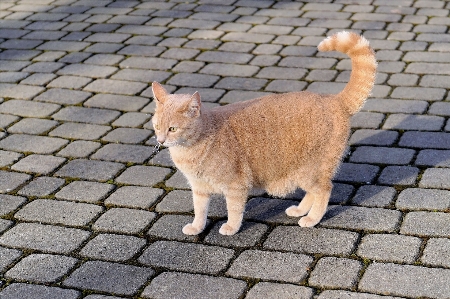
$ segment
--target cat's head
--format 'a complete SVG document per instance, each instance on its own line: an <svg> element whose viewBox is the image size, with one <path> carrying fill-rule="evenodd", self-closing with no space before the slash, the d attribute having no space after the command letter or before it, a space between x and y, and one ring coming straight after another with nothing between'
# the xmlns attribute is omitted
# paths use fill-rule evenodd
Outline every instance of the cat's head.
<svg viewBox="0 0 450 299"><path fill-rule="evenodd" d="M179 94L169 94L163 86L157 82L152 82L152 89L156 105L155 113L152 119L153 126L157 137L157 141L161 144L168 147L179 145L187 145L188 141L194 136L196 127L195 125L201 114L201 101L199 93L195 92L193 95Z"/></svg>

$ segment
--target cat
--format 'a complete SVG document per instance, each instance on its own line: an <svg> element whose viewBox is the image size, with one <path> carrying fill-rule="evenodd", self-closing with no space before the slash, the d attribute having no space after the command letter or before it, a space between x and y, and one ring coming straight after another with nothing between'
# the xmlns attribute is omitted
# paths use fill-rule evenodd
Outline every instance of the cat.
<svg viewBox="0 0 450 299"><path fill-rule="evenodd" d="M338 51L346 54L351 58L352 70L349 82L341 92L335 95L317 94L306 91L269 95L250 100L217 107L208 110L202 108L200 95L197 91L192 95L168 93L160 83L153 82L152 89L156 103L155 113L152 119L158 143L168 148L172 159L178 169L184 174L192 188L195 218L192 223L186 225L182 230L186 235L197 235L203 231L206 224L210 195L219 193L225 196L229 220L220 227L219 234L232 235L240 230L248 194L254 188L264 189L268 194L282 197L300 188L307 192L299 205L286 208L287 216L298 217L303 216L299 221L300 227L311 227L319 223L326 211L332 188L332 179L338 168L345 150L350 130L350 117L360 110L374 85L377 65L374 53L366 39L358 34L344 31L335 34L323 40L318 46L319 51Z"/></svg>

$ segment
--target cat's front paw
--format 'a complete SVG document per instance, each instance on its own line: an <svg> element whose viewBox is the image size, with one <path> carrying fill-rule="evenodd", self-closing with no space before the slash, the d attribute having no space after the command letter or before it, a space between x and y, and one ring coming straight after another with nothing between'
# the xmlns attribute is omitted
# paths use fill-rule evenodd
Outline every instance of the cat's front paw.
<svg viewBox="0 0 450 299"><path fill-rule="evenodd" d="M198 228L193 226L191 222L183 227L182 232L187 235L196 235L200 234L203 230L203 228Z"/></svg>
<svg viewBox="0 0 450 299"><path fill-rule="evenodd" d="M291 217L298 217L303 216L309 211L303 211L298 208L298 206L293 205L285 210L286 214Z"/></svg>
<svg viewBox="0 0 450 299"><path fill-rule="evenodd" d="M316 220L308 216L307 216L300 218L299 222L298 222L301 227L312 227L319 223L321 219Z"/></svg>
<svg viewBox="0 0 450 299"><path fill-rule="evenodd" d="M239 228L234 228L229 225L230 224L224 223L219 230L219 233L223 235L233 235L238 232Z"/></svg>

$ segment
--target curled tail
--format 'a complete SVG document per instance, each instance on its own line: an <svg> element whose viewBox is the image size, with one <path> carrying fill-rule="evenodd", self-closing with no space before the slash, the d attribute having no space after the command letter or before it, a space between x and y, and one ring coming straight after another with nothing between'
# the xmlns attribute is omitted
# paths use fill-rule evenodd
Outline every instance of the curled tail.
<svg viewBox="0 0 450 299"><path fill-rule="evenodd" d="M338 51L346 54L351 58L352 68L350 79L344 90L337 95L343 100L349 114L356 114L363 106L365 101L370 94L374 85L377 65L374 52L365 38L355 33L343 31L335 34L322 41L318 46L319 51Z"/></svg>

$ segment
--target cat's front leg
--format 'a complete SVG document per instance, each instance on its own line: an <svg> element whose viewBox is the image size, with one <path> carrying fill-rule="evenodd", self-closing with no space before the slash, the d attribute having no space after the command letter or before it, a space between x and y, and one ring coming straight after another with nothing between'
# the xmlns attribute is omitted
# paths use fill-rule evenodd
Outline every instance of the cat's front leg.
<svg viewBox="0 0 450 299"><path fill-rule="evenodd" d="M201 233L204 229L206 225L208 210L210 199L209 195L193 188L193 194L194 214L195 214L193 222L184 226L182 232L187 235L197 235Z"/></svg>
<svg viewBox="0 0 450 299"><path fill-rule="evenodd" d="M233 235L238 232L241 226L243 218L243 213L244 213L247 196L247 192L234 191L229 193L230 194L225 194L228 214L228 221L222 225L220 229L219 228L219 233L223 235Z"/></svg>

